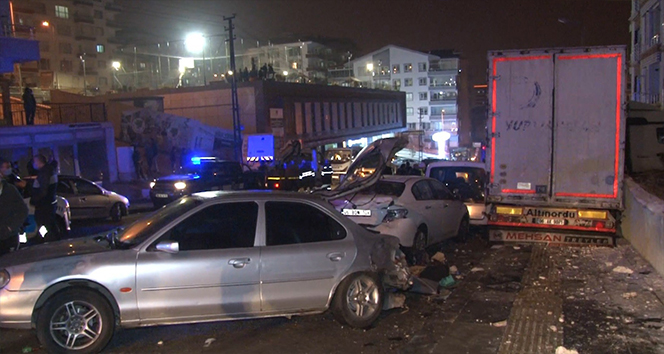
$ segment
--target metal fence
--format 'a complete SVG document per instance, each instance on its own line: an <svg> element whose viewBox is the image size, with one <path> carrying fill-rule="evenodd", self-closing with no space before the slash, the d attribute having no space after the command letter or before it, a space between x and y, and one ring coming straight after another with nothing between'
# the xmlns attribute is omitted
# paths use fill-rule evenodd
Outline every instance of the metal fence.
<svg viewBox="0 0 664 354"><path fill-rule="evenodd" d="M104 103L86 103L84 104L64 104L38 105L34 120L34 125L57 124L68 124L98 122L107 122L106 108ZM16 103L12 102L12 121L14 126L20 126L27 125L25 111L22 103ZM1 110L0 112L0 118L4 120Z"/></svg>

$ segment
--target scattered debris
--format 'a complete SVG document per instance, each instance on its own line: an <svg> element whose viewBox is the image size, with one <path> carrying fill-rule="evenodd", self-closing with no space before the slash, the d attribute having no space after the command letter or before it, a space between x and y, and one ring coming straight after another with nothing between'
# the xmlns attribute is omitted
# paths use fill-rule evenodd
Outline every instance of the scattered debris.
<svg viewBox="0 0 664 354"><path fill-rule="evenodd" d="M507 324L507 320L502 320L497 322L491 323L491 326L496 327L505 327Z"/></svg>
<svg viewBox="0 0 664 354"><path fill-rule="evenodd" d="M399 293L388 293L384 302L383 306L383 310L387 310L397 308L404 308L405 306L406 297L405 294Z"/></svg>
<svg viewBox="0 0 664 354"><path fill-rule="evenodd" d="M445 264L436 261L429 265L420 273L419 277L437 282L446 277L450 276L449 267Z"/></svg>
<svg viewBox="0 0 664 354"><path fill-rule="evenodd" d="M429 295L435 295L439 292L437 290L438 288L438 282L430 280L417 277L413 277L413 284L409 291L422 294Z"/></svg>
<svg viewBox="0 0 664 354"><path fill-rule="evenodd" d="M443 288L448 288L454 286L456 283L455 278L450 275L448 275L448 276L440 280L438 284Z"/></svg>
<svg viewBox="0 0 664 354"><path fill-rule="evenodd" d="M552 331L555 332L557 332L557 327L552 325L548 328Z"/></svg>
<svg viewBox="0 0 664 354"><path fill-rule="evenodd" d="M484 271L484 269L480 267L475 267L471 269L472 274L473 273L477 272Z"/></svg>
<svg viewBox="0 0 664 354"><path fill-rule="evenodd" d="M611 262L605 262L605 265L608 267L612 267L613 265L613 263Z"/></svg>
<svg viewBox="0 0 664 354"><path fill-rule="evenodd" d="M619 266L615 268L614 267L613 272L627 274L633 274L633 270L630 269L626 267L622 266Z"/></svg>
<svg viewBox="0 0 664 354"><path fill-rule="evenodd" d="M504 245L495 245L491 246L491 249L500 249L504 247Z"/></svg>
<svg viewBox="0 0 664 354"><path fill-rule="evenodd" d="M215 341L216 341L216 338L210 338L206 339L204 344L204 348L206 348L210 347L211 344Z"/></svg>
<svg viewBox="0 0 664 354"><path fill-rule="evenodd" d="M163 341L159 341L157 344L157 345L161 346L165 343Z"/></svg>
<svg viewBox="0 0 664 354"><path fill-rule="evenodd" d="M31 353L33 351L32 347L28 346L27 346L23 348L22 349L22 353Z"/></svg>
<svg viewBox="0 0 664 354"><path fill-rule="evenodd" d="M627 293L623 293L622 296L625 299L629 299L634 298L638 295L637 294L636 292L629 292Z"/></svg>
<svg viewBox="0 0 664 354"><path fill-rule="evenodd" d="M446 259L445 255L441 252L437 252L431 259L433 261L435 261L441 263L446 263Z"/></svg>
<svg viewBox="0 0 664 354"><path fill-rule="evenodd" d="M515 250L519 250L522 248L519 246L513 246L513 249Z"/></svg>
<svg viewBox="0 0 664 354"><path fill-rule="evenodd" d="M419 276L426 267L427 266L425 266L414 265L409 267L411 274L413 274L415 276Z"/></svg>
<svg viewBox="0 0 664 354"><path fill-rule="evenodd" d="M450 274L456 275L459 274L458 268L456 266L452 265L453 266L450 266L449 270Z"/></svg>
<svg viewBox="0 0 664 354"><path fill-rule="evenodd" d="M573 349L568 349L562 346L560 346L556 348L555 354L579 354L577 350Z"/></svg>

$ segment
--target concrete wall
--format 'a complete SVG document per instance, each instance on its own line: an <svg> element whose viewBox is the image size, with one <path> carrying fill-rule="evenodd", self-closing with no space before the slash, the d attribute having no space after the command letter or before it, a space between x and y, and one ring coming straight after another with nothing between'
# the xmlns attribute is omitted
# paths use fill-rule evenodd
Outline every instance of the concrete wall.
<svg viewBox="0 0 664 354"><path fill-rule="evenodd" d="M622 223L621 227L623 236L633 245L642 256L648 260L659 273L664 275L664 201L647 192L630 178L626 178L625 183L625 211L623 215Z"/></svg>

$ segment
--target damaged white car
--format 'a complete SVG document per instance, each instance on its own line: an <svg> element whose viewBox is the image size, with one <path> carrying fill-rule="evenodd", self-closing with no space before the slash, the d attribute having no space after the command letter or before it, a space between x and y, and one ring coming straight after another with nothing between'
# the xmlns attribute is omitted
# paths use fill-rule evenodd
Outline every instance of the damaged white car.
<svg viewBox="0 0 664 354"><path fill-rule="evenodd" d="M405 146L407 142L405 138L389 138L376 141L362 151L349 169L347 176L338 189L326 193L326 197L334 207L355 222L378 232L399 238L401 246L412 252L421 251L427 247L452 237L464 238L468 231L470 222L468 211L462 200L453 194L439 181L429 178L417 176L401 176L387 175L383 172L390 171L389 163L395 154Z"/></svg>

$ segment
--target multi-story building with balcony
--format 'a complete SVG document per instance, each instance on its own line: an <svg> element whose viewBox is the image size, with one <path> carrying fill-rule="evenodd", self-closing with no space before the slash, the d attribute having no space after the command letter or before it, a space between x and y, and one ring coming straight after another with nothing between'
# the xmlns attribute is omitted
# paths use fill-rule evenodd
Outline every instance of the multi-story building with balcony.
<svg viewBox="0 0 664 354"><path fill-rule="evenodd" d="M353 80L363 87L381 89L396 90L406 92L407 117L408 129L413 130L422 130L430 132L446 131L456 135L458 128L457 78L459 71L459 56L450 51L442 51L436 55L412 50L392 45L387 46L352 61L347 66L352 68ZM334 78L339 82L343 78Z"/></svg>
<svg viewBox="0 0 664 354"><path fill-rule="evenodd" d="M113 88L113 63L115 48L115 32L118 27L115 16L121 9L110 0L15 0L12 2L14 30L17 36L30 36L39 41L41 60L37 62L24 63L15 71L14 76L18 79L16 85L22 87L28 86L44 89L59 89L72 92L89 94L104 93Z"/></svg>
<svg viewBox="0 0 664 354"><path fill-rule="evenodd" d="M663 87L662 83L664 66L662 60L662 53L664 49L662 45L662 24L664 20L662 12L663 0L632 0L632 10L630 18L630 29L632 46L629 70L631 79L631 100L662 106L662 99Z"/></svg>

